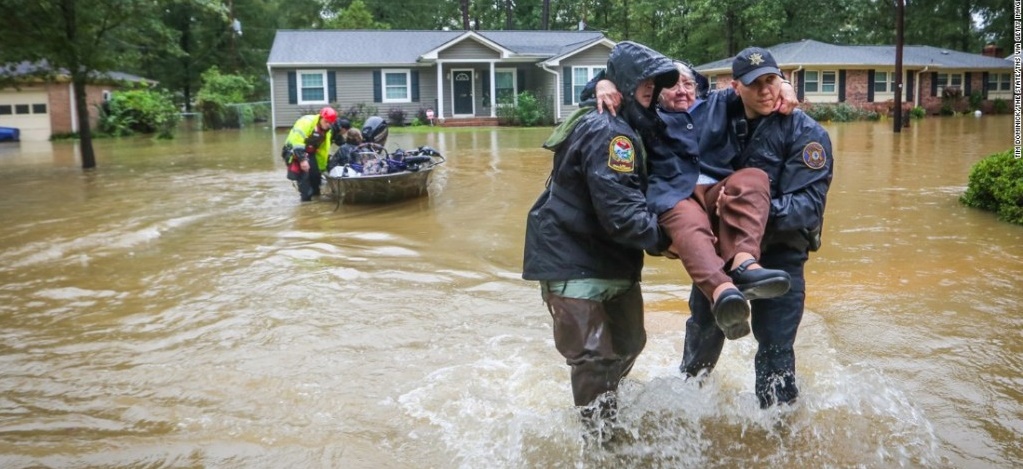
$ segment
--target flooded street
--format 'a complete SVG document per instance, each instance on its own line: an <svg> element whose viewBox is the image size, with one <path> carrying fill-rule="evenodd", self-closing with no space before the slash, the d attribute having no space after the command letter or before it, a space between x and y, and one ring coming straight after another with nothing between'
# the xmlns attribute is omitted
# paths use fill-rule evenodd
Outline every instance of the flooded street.
<svg viewBox="0 0 1023 469"><path fill-rule="evenodd" d="M548 177L551 153L539 148L551 129L456 129L427 133L391 132L388 149L434 146L448 161L434 172L430 196L383 206L336 205L327 199L301 205L278 156L285 132L260 128L213 132L182 131L170 142L141 138L95 140L98 169L84 172L74 142L0 143L0 468L71 467L365 468L784 467L1016 467L1023 458L1023 229L957 203L973 162L1011 147L1011 116L926 118L895 136L889 123L828 124L836 155L822 248L807 264L807 310L796 345L800 404L790 411L760 410L754 392L752 336L726 344L719 366L702 387L682 381L679 371L690 281L678 261L648 257L644 283L649 343L622 388L621 437L601 451L584 451L564 360L554 348L550 319L535 284L520 279L525 214Z"/></svg>

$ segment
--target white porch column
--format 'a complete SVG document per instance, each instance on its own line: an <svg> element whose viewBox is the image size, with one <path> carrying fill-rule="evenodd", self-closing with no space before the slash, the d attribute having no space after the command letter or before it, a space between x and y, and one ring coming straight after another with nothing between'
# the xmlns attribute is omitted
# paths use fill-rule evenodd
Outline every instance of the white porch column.
<svg viewBox="0 0 1023 469"><path fill-rule="evenodd" d="M437 102L436 118L440 119L444 118L444 98L443 75L443 62L439 59L437 62L437 77L436 81L438 101Z"/></svg>
<svg viewBox="0 0 1023 469"><path fill-rule="evenodd" d="M490 117L492 118L496 117L496 98L495 93L496 87L495 78L495 62L491 60L489 69L490 77L489 83L490 85L489 95Z"/></svg>

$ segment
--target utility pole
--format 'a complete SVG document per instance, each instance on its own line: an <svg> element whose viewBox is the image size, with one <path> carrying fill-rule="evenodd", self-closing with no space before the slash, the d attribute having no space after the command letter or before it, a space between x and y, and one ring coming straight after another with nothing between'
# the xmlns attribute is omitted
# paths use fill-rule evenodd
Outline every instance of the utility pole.
<svg viewBox="0 0 1023 469"><path fill-rule="evenodd" d="M542 22L541 29L547 31L545 30L549 30L550 3L550 0L543 0L542 15Z"/></svg>
<svg viewBox="0 0 1023 469"><path fill-rule="evenodd" d="M895 105L893 119L894 133L900 133L903 125L902 100L903 94L903 82L902 78L903 68L904 27L904 14L905 0L896 0L896 45L895 68L895 94L894 101Z"/></svg>

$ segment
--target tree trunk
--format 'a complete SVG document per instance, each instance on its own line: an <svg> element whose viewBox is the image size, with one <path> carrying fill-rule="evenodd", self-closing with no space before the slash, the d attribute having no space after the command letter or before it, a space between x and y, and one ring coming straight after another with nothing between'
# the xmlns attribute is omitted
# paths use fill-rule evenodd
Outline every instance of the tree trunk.
<svg viewBox="0 0 1023 469"><path fill-rule="evenodd" d="M469 15L469 0L460 0L460 5L461 13L463 24L463 29L467 31L470 30Z"/></svg>
<svg viewBox="0 0 1023 469"><path fill-rule="evenodd" d="M90 169L96 167L95 155L92 143L91 130L86 94L86 75L83 73L73 73L72 77L75 100L75 110L79 124L79 134L82 165L82 169Z"/></svg>

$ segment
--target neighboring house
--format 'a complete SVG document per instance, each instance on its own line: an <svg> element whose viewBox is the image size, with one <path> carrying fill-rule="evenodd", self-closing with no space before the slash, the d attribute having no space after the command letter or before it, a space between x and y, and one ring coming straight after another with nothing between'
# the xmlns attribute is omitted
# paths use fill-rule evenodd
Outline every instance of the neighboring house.
<svg viewBox="0 0 1023 469"><path fill-rule="evenodd" d="M52 135L77 132L80 127L74 107L74 92L70 77L66 70L54 70L45 61L36 63L25 62L0 68L0 83L14 83L5 87L0 87L0 126L20 128L22 139L41 140L49 139ZM111 93L121 88L124 83L131 82L154 83L139 77L118 72L110 72L97 77L86 87L87 103L89 108L90 126L95 128L98 118L98 107L110 97Z"/></svg>
<svg viewBox="0 0 1023 469"><path fill-rule="evenodd" d="M523 91L528 91L550 103L555 119L560 121L577 109L582 88L593 75L604 68L614 42L595 31L406 31L376 30L282 30L277 32L267 63L271 86L272 120L273 127L289 127L300 116L330 105L343 112L358 104L376 107L379 115L386 118L391 109L403 109L410 120L422 110L431 110L439 122L449 124L496 123L496 107L507 101L514 102Z"/></svg>
<svg viewBox="0 0 1023 469"><path fill-rule="evenodd" d="M780 44L768 48L782 70L793 84L801 101L813 103L847 103L854 106L883 110L892 105L895 95L895 46L836 45L810 40ZM972 93L979 91L985 100L1012 100L1013 61L989 55L965 53L927 46L903 46L903 103L913 106L920 106L935 114L940 109L943 92L946 88L955 88L968 98ZM695 67L720 88L730 86L732 57Z"/></svg>

